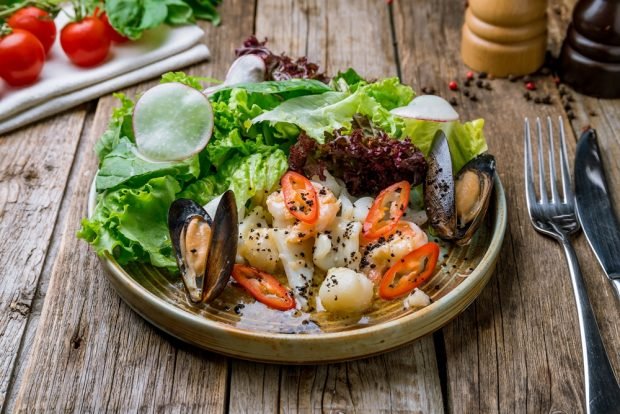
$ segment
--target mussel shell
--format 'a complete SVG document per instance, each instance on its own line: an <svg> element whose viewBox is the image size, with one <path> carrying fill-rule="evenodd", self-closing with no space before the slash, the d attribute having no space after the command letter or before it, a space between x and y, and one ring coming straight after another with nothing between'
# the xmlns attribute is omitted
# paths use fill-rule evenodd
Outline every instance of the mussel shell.
<svg viewBox="0 0 620 414"><path fill-rule="evenodd" d="M237 252L238 234L238 221L237 208L234 194L231 190L227 190L223 195L217 208L213 221L213 229L210 249L208 257L207 268L203 289L203 302L207 303L211 302L220 295L230 279L235 261Z"/></svg>
<svg viewBox="0 0 620 414"><path fill-rule="evenodd" d="M208 213L198 204L192 200L186 199L177 199L171 205L168 212L168 226L177 264L181 273L182 279L190 297L193 302L201 302L203 297L204 275L197 275L195 283L190 283L188 279L189 278L188 271L185 266L185 261L182 255L181 240L183 231L196 216L204 220L208 225L212 226L213 222Z"/></svg>
<svg viewBox="0 0 620 414"><path fill-rule="evenodd" d="M485 153L478 156L467 163L459 172L455 178L455 189L462 176L467 172L472 171L479 177L479 199L476 205L478 211L473 212L474 214L473 219L466 223L457 223L457 230L456 241L457 245L464 245L468 244L483 220L487 212L493 189L494 177L496 164L495 159L492 155Z"/></svg>
<svg viewBox="0 0 620 414"><path fill-rule="evenodd" d="M430 152L427 158L428 169L424 184L424 199L426 210L430 225L434 228L438 236L444 239L452 239L456 237L456 224L457 220L456 216L454 194L454 180L451 157L447 139L443 131L439 130L435 134Z"/></svg>
<svg viewBox="0 0 620 414"><path fill-rule="evenodd" d="M185 199L179 199L174 201L169 209L168 218L169 231L177 262L184 283L190 298L194 302L210 303L219 296L229 281L235 261L237 249L238 227L237 208L233 191L227 191L221 198L213 220L209 215L200 205L191 200ZM211 228L211 236L204 274L195 276L195 284L188 280L191 276L185 266L185 261L182 255L183 250L181 247L183 231L195 217L203 218Z"/></svg>

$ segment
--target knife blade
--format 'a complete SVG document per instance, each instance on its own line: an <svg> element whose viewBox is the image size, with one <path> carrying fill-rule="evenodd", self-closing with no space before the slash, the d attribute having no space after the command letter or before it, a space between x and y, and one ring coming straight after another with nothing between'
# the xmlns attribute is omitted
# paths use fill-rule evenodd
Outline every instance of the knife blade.
<svg viewBox="0 0 620 414"><path fill-rule="evenodd" d="M575 179L575 190L578 216L587 239L606 275L614 287L619 300L620 298L620 225L614 213L611 196L601 161L601 155L596 131L592 127L583 133L578 142L576 152L574 173Z"/></svg>

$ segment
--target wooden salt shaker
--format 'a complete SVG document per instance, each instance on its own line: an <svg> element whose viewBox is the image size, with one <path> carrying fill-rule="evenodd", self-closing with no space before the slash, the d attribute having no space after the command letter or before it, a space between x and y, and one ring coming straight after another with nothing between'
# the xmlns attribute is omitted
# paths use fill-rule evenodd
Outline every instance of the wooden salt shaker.
<svg viewBox="0 0 620 414"><path fill-rule="evenodd" d="M519 76L531 73L541 67L544 62L547 40L546 0L469 0L462 32L461 52L464 63L476 71L484 71L498 77L505 77L509 75Z"/></svg>

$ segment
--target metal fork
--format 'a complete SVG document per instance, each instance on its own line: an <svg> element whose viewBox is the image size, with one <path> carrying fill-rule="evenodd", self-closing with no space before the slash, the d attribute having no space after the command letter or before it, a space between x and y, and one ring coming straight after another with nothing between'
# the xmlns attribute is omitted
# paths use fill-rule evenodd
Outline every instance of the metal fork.
<svg viewBox="0 0 620 414"><path fill-rule="evenodd" d="M538 141L539 198L536 195L529 119L525 118L525 187L528 210L531 221L537 231L555 239L562 245L567 261L577 307L583 356L584 360L586 407L587 413L620 413L620 390L604 347L580 270L578 261L569 237L581 228L575 212L575 203L568 166L566 145L562 117L559 118L560 162L560 176L562 187L562 197L560 197L557 184L555 162L555 143L551 118L547 117L549 146L548 153L548 167L551 195L547 195L545 164L543 153L543 133L540 118L535 119Z"/></svg>

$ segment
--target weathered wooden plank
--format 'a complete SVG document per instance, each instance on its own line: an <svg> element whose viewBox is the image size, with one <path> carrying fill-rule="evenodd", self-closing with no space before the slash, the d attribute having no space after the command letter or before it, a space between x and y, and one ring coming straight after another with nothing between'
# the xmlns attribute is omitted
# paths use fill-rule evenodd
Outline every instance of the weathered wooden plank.
<svg viewBox="0 0 620 414"><path fill-rule="evenodd" d="M86 114L86 105L74 110L0 137L0 253L0 342L0 410L4 404L6 395L34 298L63 195Z"/></svg>
<svg viewBox="0 0 620 414"><path fill-rule="evenodd" d="M575 100L567 102L575 116L571 123L575 138L579 137L582 131L589 127L595 128L598 133L607 180L614 202L615 212L620 218L620 134L620 99L599 99L585 96L571 91L570 96ZM592 304L596 314L599 326L613 366L618 377L620 377L620 352L617 345L620 337L620 327L617 322L620 314L617 298L599 266L594 255L584 237L579 237L578 242L582 272L587 275L586 283ZM554 0L550 6L549 19L550 27L558 29L550 31L550 44L559 46L553 51L559 54L559 47L565 35L576 0Z"/></svg>
<svg viewBox="0 0 620 414"><path fill-rule="evenodd" d="M127 307L109 285L97 258L84 242L75 238L80 219L85 213L89 187L97 166L93 151L87 151L83 156L77 184L71 196L67 223L63 230L59 256L54 266L38 329L26 370L21 382L15 406L15 411L129 412L133 411L200 412L224 412L226 407L227 362L225 358L186 345L154 329ZM207 44L212 48L214 62L192 68L192 72L221 77L228 65L228 58L222 59L218 50L229 51L241 41L253 23L253 8L240 1L229 1L221 8L223 23L218 29L205 24ZM110 96L100 99L91 134L87 136L87 148L91 148L105 127L114 101ZM147 89L152 82L129 90L130 94Z"/></svg>
<svg viewBox="0 0 620 414"><path fill-rule="evenodd" d="M327 412L388 413L394 412L411 413L439 413L443 411L442 398L432 337L426 337L399 350L367 359L345 363L304 367L287 367L282 370L280 385L280 412L322 413Z"/></svg>
<svg viewBox="0 0 620 414"><path fill-rule="evenodd" d="M255 412L261 407L270 411L273 406L274 397L279 398L279 412L359 412L364 413L395 412L441 412L443 408L438 372L432 337L427 337L398 351L364 360L340 364L305 367L282 367L278 369L268 365L250 365L233 360L232 365L230 397L231 412ZM256 30L258 37L268 36L272 50L277 52L284 51L293 55L307 55L312 61L318 61L331 75L352 66L369 78L393 76L397 73L393 51L388 12L385 3L374 1L291 1L259 0L257 9ZM255 374L256 381L247 381L248 369ZM279 395L264 397L268 393L272 393L279 388ZM239 389L236 384L243 384L244 388Z"/></svg>
<svg viewBox="0 0 620 414"><path fill-rule="evenodd" d="M487 118L485 130L491 151L498 158L498 170L506 190L509 204L509 227L494 279L470 308L443 330L446 351L448 407L453 412L526 412L579 411L584 398L581 353L575 307L564 258L556 244L536 233L529 222L523 194L522 143L523 117L564 115L557 90L551 79L539 80L539 94L551 94L554 105L536 105L523 99L521 95L525 90L521 82L512 83L505 80L492 81L493 92L471 87L478 98L477 103L447 89L447 83L452 79L462 79L467 69L461 64L459 47L463 8L450 1L428 2L427 1L395 2L396 32L402 58L403 78L418 90L425 86L433 86L443 96L456 98L462 119ZM588 281L599 277L592 272L592 260L580 242L579 253ZM620 338L615 332L608 335L608 344L619 344ZM570 134L569 157L574 153L574 136ZM617 321L618 315L616 307L606 309Z"/></svg>
<svg viewBox="0 0 620 414"><path fill-rule="evenodd" d="M78 181L77 172L81 166L80 160L84 158L81 154L87 151L91 152L93 148L86 148L86 135L90 133L96 109L96 101L88 103L86 116L79 139L78 145L70 171L67 184L59 208L58 215L47 251L36 293L33 299L29 316L25 329L11 379L10 386L7 393L3 412L13 413L16 395L24 373L31 347L34 341L53 266L58 254L61 242L61 234L66 224L70 201L66 194L72 194Z"/></svg>

